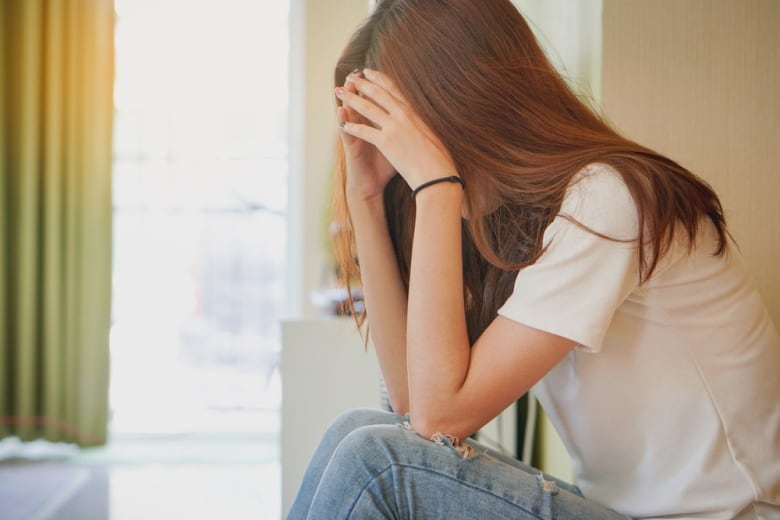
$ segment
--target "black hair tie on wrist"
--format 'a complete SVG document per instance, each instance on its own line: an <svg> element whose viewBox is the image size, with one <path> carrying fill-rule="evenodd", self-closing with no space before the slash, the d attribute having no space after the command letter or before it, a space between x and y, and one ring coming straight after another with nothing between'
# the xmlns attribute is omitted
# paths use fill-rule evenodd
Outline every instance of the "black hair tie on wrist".
<svg viewBox="0 0 780 520"><path fill-rule="evenodd" d="M415 199L416 195L422 190L430 186L440 183L448 182L449 183L459 183L465 191L465 182L461 177L453 175L454 176L450 176L438 178L425 182L420 185L412 191L412 199Z"/></svg>

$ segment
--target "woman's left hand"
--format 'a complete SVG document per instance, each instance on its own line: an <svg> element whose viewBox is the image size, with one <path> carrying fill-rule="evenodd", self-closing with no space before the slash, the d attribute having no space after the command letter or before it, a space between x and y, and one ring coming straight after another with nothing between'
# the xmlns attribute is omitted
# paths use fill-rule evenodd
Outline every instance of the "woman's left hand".
<svg viewBox="0 0 780 520"><path fill-rule="evenodd" d="M384 74L374 70L364 69L362 75L352 75L347 81L354 83L358 93L354 93L343 87L336 88L336 94L343 104L363 116L371 125L347 121L341 126L344 132L374 145L403 177L412 189L429 180L457 174L457 170L449 153L442 143L412 109L390 78Z"/></svg>

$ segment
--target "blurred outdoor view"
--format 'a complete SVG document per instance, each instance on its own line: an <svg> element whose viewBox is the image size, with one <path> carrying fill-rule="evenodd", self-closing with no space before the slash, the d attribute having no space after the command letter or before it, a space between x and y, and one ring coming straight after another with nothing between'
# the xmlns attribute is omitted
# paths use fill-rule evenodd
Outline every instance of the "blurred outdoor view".
<svg viewBox="0 0 780 520"><path fill-rule="evenodd" d="M111 334L111 433L265 433L278 436L280 398L278 317L282 307L286 233L288 62L288 2L284 0L117 0L116 36L113 319Z"/></svg>

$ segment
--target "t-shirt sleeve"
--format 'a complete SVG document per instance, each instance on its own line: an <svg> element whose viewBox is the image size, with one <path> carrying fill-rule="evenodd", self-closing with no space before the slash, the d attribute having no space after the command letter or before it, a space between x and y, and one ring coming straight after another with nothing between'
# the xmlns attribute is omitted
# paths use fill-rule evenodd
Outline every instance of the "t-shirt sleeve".
<svg viewBox="0 0 780 520"><path fill-rule="evenodd" d="M546 249L537 262L518 272L513 292L497 313L502 316L525 325L576 341L581 349L594 352L600 351L615 311L638 285L639 275L637 240L638 232L638 220L636 204L619 174L606 165L591 165L574 178L565 196L560 212L544 232L544 242ZM603 238L571 221L565 215L592 230L617 240Z"/></svg>

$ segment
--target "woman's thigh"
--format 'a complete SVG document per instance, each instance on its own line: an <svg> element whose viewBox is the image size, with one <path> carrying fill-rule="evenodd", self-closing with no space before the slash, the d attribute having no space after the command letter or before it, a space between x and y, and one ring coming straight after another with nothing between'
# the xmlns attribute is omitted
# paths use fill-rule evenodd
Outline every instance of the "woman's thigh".
<svg viewBox="0 0 780 520"><path fill-rule="evenodd" d="M312 501L309 518L473 518L477 519L536 518L624 518L610 510L583 498L574 487L560 483L517 461L498 455L476 443L469 443L474 449L465 457L446 440L439 444L426 440L397 424L373 424L354 428L336 447L325 469ZM383 416L390 423L399 423L403 418Z"/></svg>

